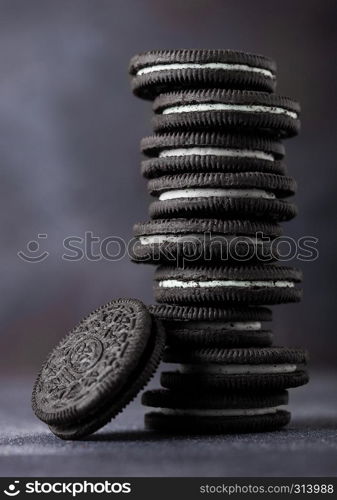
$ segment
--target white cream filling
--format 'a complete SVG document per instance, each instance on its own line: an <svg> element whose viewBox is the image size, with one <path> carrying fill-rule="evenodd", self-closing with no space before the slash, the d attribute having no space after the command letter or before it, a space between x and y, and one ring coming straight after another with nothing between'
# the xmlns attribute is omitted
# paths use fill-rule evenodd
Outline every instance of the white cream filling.
<svg viewBox="0 0 337 500"><path fill-rule="evenodd" d="M190 233L188 234L171 235L167 234L156 234L148 236L139 236L138 238L142 246L143 245L160 244L164 243L189 241L193 241L193 237L203 241L207 239L206 235L198 233ZM239 238L239 241L247 241L251 243L258 244L263 244L263 240L256 238L252 236L234 235L228 235L217 233L212 233L212 238L224 238L228 240Z"/></svg>
<svg viewBox="0 0 337 500"><path fill-rule="evenodd" d="M163 414L170 415L193 416L206 416L210 417L233 416L251 416L258 415L275 414L281 407L268 407L266 408L228 409L180 409L160 408L160 410Z"/></svg>
<svg viewBox="0 0 337 500"><path fill-rule="evenodd" d="M216 111L230 111L253 112L259 113L282 114L294 119L299 118L297 113L278 106L254 105L233 104L217 103L199 103L201 104L180 105L172 106L168 107L162 111L162 114L182 113L193 112Z"/></svg>
<svg viewBox="0 0 337 500"><path fill-rule="evenodd" d="M249 374L271 374L290 373L295 372L297 368L296 364L261 364L257 365L243 364L231 364L201 363L197 363L195 364L180 364L178 370L180 373L197 373L229 375L234 374L242 375Z"/></svg>
<svg viewBox="0 0 337 500"><path fill-rule="evenodd" d="M193 280L187 281L172 279L168 279L166 280L162 280L158 282L159 287L164 288L204 288L227 287L243 287L241 288L255 287L282 288L289 287L291 288L295 286L294 283L295 282L283 280L209 280L199 281Z"/></svg>
<svg viewBox="0 0 337 500"><path fill-rule="evenodd" d="M214 156L228 157L241 158L248 158L259 159L263 160L274 161L274 158L272 154L261 151L255 150L236 149L232 149L209 147L191 147L187 148L179 148L163 150L159 153L159 157L186 156L196 155L201 156L205 156L209 155Z"/></svg>
<svg viewBox="0 0 337 500"><path fill-rule="evenodd" d="M212 321L210 324L210 321L189 321L188 324L193 326L194 329L201 329L210 328L211 325L212 330L225 330L240 331L261 330L261 322L256 321L238 322L232 322ZM179 328L184 328L184 322L179 322Z"/></svg>
<svg viewBox="0 0 337 500"><path fill-rule="evenodd" d="M173 235L157 234L149 236L140 236L139 239L140 243L143 245L157 244L175 242L182 241L186 240L187 241L192 238L196 238L201 239L203 235L190 233L191 234L187 234Z"/></svg>
<svg viewBox="0 0 337 500"><path fill-rule="evenodd" d="M188 189L173 189L169 191L166 191L160 194L159 199L161 201L183 198L202 198L217 197L240 198L247 198L270 199L276 199L275 194L261 189L234 189L212 188L192 188Z"/></svg>
<svg viewBox="0 0 337 500"><path fill-rule="evenodd" d="M261 74L268 78L274 79L275 76L270 70L262 68L250 66L245 64L223 63L211 62L213 63L174 63L160 64L144 67L138 70L136 74L140 76L141 75L150 73L170 70L191 69L220 69L232 71L244 71Z"/></svg>

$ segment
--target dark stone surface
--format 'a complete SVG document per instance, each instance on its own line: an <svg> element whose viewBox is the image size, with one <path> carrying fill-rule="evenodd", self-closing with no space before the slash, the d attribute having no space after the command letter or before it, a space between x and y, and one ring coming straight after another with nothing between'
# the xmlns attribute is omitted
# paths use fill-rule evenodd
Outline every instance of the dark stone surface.
<svg viewBox="0 0 337 500"><path fill-rule="evenodd" d="M184 437L159 435L143 430L143 410L138 400L113 422L98 433L81 442L64 442L53 436L45 425L35 418L30 409L30 395L32 380L3 380L0 390L0 472L3 476L193 476L336 476L337 450L337 374L316 374L308 386L291 391L291 401L290 408L293 413L293 421L286 430L273 433L207 437L188 436Z"/></svg>

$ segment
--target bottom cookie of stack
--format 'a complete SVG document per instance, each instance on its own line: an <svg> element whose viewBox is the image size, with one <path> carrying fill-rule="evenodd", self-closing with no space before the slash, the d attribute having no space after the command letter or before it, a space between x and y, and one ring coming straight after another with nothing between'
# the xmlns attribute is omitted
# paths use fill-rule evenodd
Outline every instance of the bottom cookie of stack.
<svg viewBox="0 0 337 500"><path fill-rule="evenodd" d="M239 393L215 392L188 393L171 390L159 389L145 392L142 398L142 404L157 409L145 415L145 426L150 429L164 431L198 433L212 433L257 432L277 430L288 424L290 420L290 413L281 407L288 403L288 392L284 391L251 394Z"/></svg>

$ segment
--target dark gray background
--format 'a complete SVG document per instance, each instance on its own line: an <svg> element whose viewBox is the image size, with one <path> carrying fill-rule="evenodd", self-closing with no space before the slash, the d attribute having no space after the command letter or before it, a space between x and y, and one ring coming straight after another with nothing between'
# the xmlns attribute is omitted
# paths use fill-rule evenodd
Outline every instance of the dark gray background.
<svg viewBox="0 0 337 500"><path fill-rule="evenodd" d="M336 97L336 2L332 0L285 0L281 2L226 0L56 0L0 0L0 102L1 208L2 261L0 314L1 328L0 348L2 372L20 374L36 371L47 352L62 335L90 310L115 297L125 296L138 297L148 303L152 302L151 267L133 265L125 258L118 262L96 261L66 262L62 260L62 240L68 236L83 236L85 231L92 231L98 236L117 235L126 239L131 237L133 223L147 218L148 196L139 172L139 139L150 132L151 105L134 98L130 91L127 70L129 59L136 52L157 48L192 47L231 48L266 54L275 58L278 64L278 92L298 98L302 106L302 134L287 143L287 164L300 185L297 197L300 213L296 220L285 225L285 233L295 238L309 234L319 238L320 259L301 265L305 273L305 298L301 304L275 308L275 331L279 344L304 345L310 349L313 365L336 365L337 340L335 324L336 292ZM49 238L40 244L51 253L43 263L29 264L17 258L17 252L39 233L47 233Z"/></svg>

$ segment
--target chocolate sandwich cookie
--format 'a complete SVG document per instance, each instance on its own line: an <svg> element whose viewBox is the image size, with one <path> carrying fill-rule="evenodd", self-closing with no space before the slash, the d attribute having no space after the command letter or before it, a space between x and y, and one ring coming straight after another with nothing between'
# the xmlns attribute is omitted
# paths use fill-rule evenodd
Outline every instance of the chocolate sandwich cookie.
<svg viewBox="0 0 337 500"><path fill-rule="evenodd" d="M179 364L178 370L171 372L162 372L161 383L163 387L174 390L185 391L200 390L210 388L220 390L243 392L252 390L257 391L276 390L299 386L308 383L307 362L307 353L300 349L293 349L282 347L268 347L260 348L253 347L249 348L234 348L230 349L212 348L189 349L175 348L167 349L164 354L164 361Z"/></svg>
<svg viewBox="0 0 337 500"><path fill-rule="evenodd" d="M224 347L267 346L271 345L273 337L271 331L263 328L261 324L262 321L271 321L271 311L266 308L235 308L219 309L212 307L195 307L181 306L157 305L150 308L153 314L161 319L166 332L167 345L185 348L194 347Z"/></svg>
<svg viewBox="0 0 337 500"><path fill-rule="evenodd" d="M217 89L199 90L161 94L154 102L155 115L153 121L155 132L170 132L180 130L224 130L267 134L283 138L295 136L299 131L300 125L299 117L300 107L297 102L289 98L267 93L248 91L235 91Z"/></svg>
<svg viewBox="0 0 337 500"><path fill-rule="evenodd" d="M168 175L178 175L188 173L228 173L252 172L269 173L283 175L287 175L287 167L283 161L275 160L272 161L258 158L232 157L209 155L200 155L188 154L185 156L171 156L152 158L143 160L141 164L141 170L142 174L145 178L150 179Z"/></svg>
<svg viewBox="0 0 337 500"><path fill-rule="evenodd" d="M179 50L163 50L151 51L134 56L131 60L129 70L132 79L131 83L134 94L145 99L154 99L157 95L174 90L202 88L249 89L273 92L276 84L276 67L275 62L264 56L223 49L181 49Z"/></svg>
<svg viewBox="0 0 337 500"><path fill-rule="evenodd" d="M193 157L227 159L232 161L241 159L252 160L263 160L269 162L272 166L276 160L280 160L284 157L285 151L283 144L279 141L266 137L254 135L230 134L223 134L215 132L177 132L179 133L162 134L158 134L146 137L141 140L141 149L142 153L149 157L170 158L179 158L192 159Z"/></svg>
<svg viewBox="0 0 337 500"><path fill-rule="evenodd" d="M263 189L272 191L277 197L281 198L294 195L296 188L296 181L291 177L267 173L245 172L243 173L209 173L185 174L170 176L164 176L154 179L148 181L148 187L149 193L153 196L160 196L164 193L180 189L185 190L192 188L238 188L248 188Z"/></svg>
<svg viewBox="0 0 337 500"><path fill-rule="evenodd" d="M159 266L156 271L155 276L154 292L155 298L159 303L190 304L220 304L227 303L239 305L266 305L293 302L298 302L302 295L302 290L296 287L296 283L301 281L302 275L301 271L288 267L267 264L262 266L237 266L229 267L191 266L187 267L167 266Z"/></svg>
<svg viewBox="0 0 337 500"><path fill-rule="evenodd" d="M259 432L276 430L288 424L290 420L290 413L280 407L288 403L288 391L269 392L263 393L232 394L224 391L220 392L199 391L197 395L190 392L182 392L160 389L145 392L142 397L142 403L146 406L156 409L145 415L145 423L147 428L161 431L206 433Z"/></svg>
<svg viewBox="0 0 337 500"><path fill-rule="evenodd" d="M113 418L133 399L149 380L159 363L164 345L164 331L159 322L150 315L146 308L140 301L131 299L121 299L113 301L98 309L83 320L64 338L52 352L44 364L33 389L32 404L34 412L43 422L47 423L54 434L63 439L78 439L98 430Z"/></svg>
<svg viewBox="0 0 337 500"><path fill-rule="evenodd" d="M261 322L257 321L187 321L181 322L176 321L172 322L165 322L164 325L167 337L167 345L178 348L225 347L264 347L272 345L273 336L270 330L262 329Z"/></svg>
<svg viewBox="0 0 337 500"><path fill-rule="evenodd" d="M297 186L293 178L273 174L246 172L244 173L210 173L188 174L162 177L148 181L148 188L151 195L156 196L160 199L150 204L149 213L152 218L188 217L213 217L234 218L241 217L254 220L259 219L274 221L283 221L292 219L297 213L297 209L294 204L280 198L293 195Z"/></svg>
<svg viewBox="0 0 337 500"><path fill-rule="evenodd" d="M130 256L133 262L154 264L165 263L194 263L202 261L211 262L224 262L240 260L245 263L258 260L265 262L273 261L279 257L277 245L273 245L273 241L283 233L280 226L276 224L243 220L195 219L170 219L166 220L159 219L134 225L134 243L130 249Z"/></svg>
<svg viewBox="0 0 337 500"><path fill-rule="evenodd" d="M150 313L163 322L168 321L188 322L193 321L272 321L272 313L271 309L264 307L245 307L221 308L209 306L200 307L195 306L168 304L157 304L155 305L150 305L149 308Z"/></svg>

